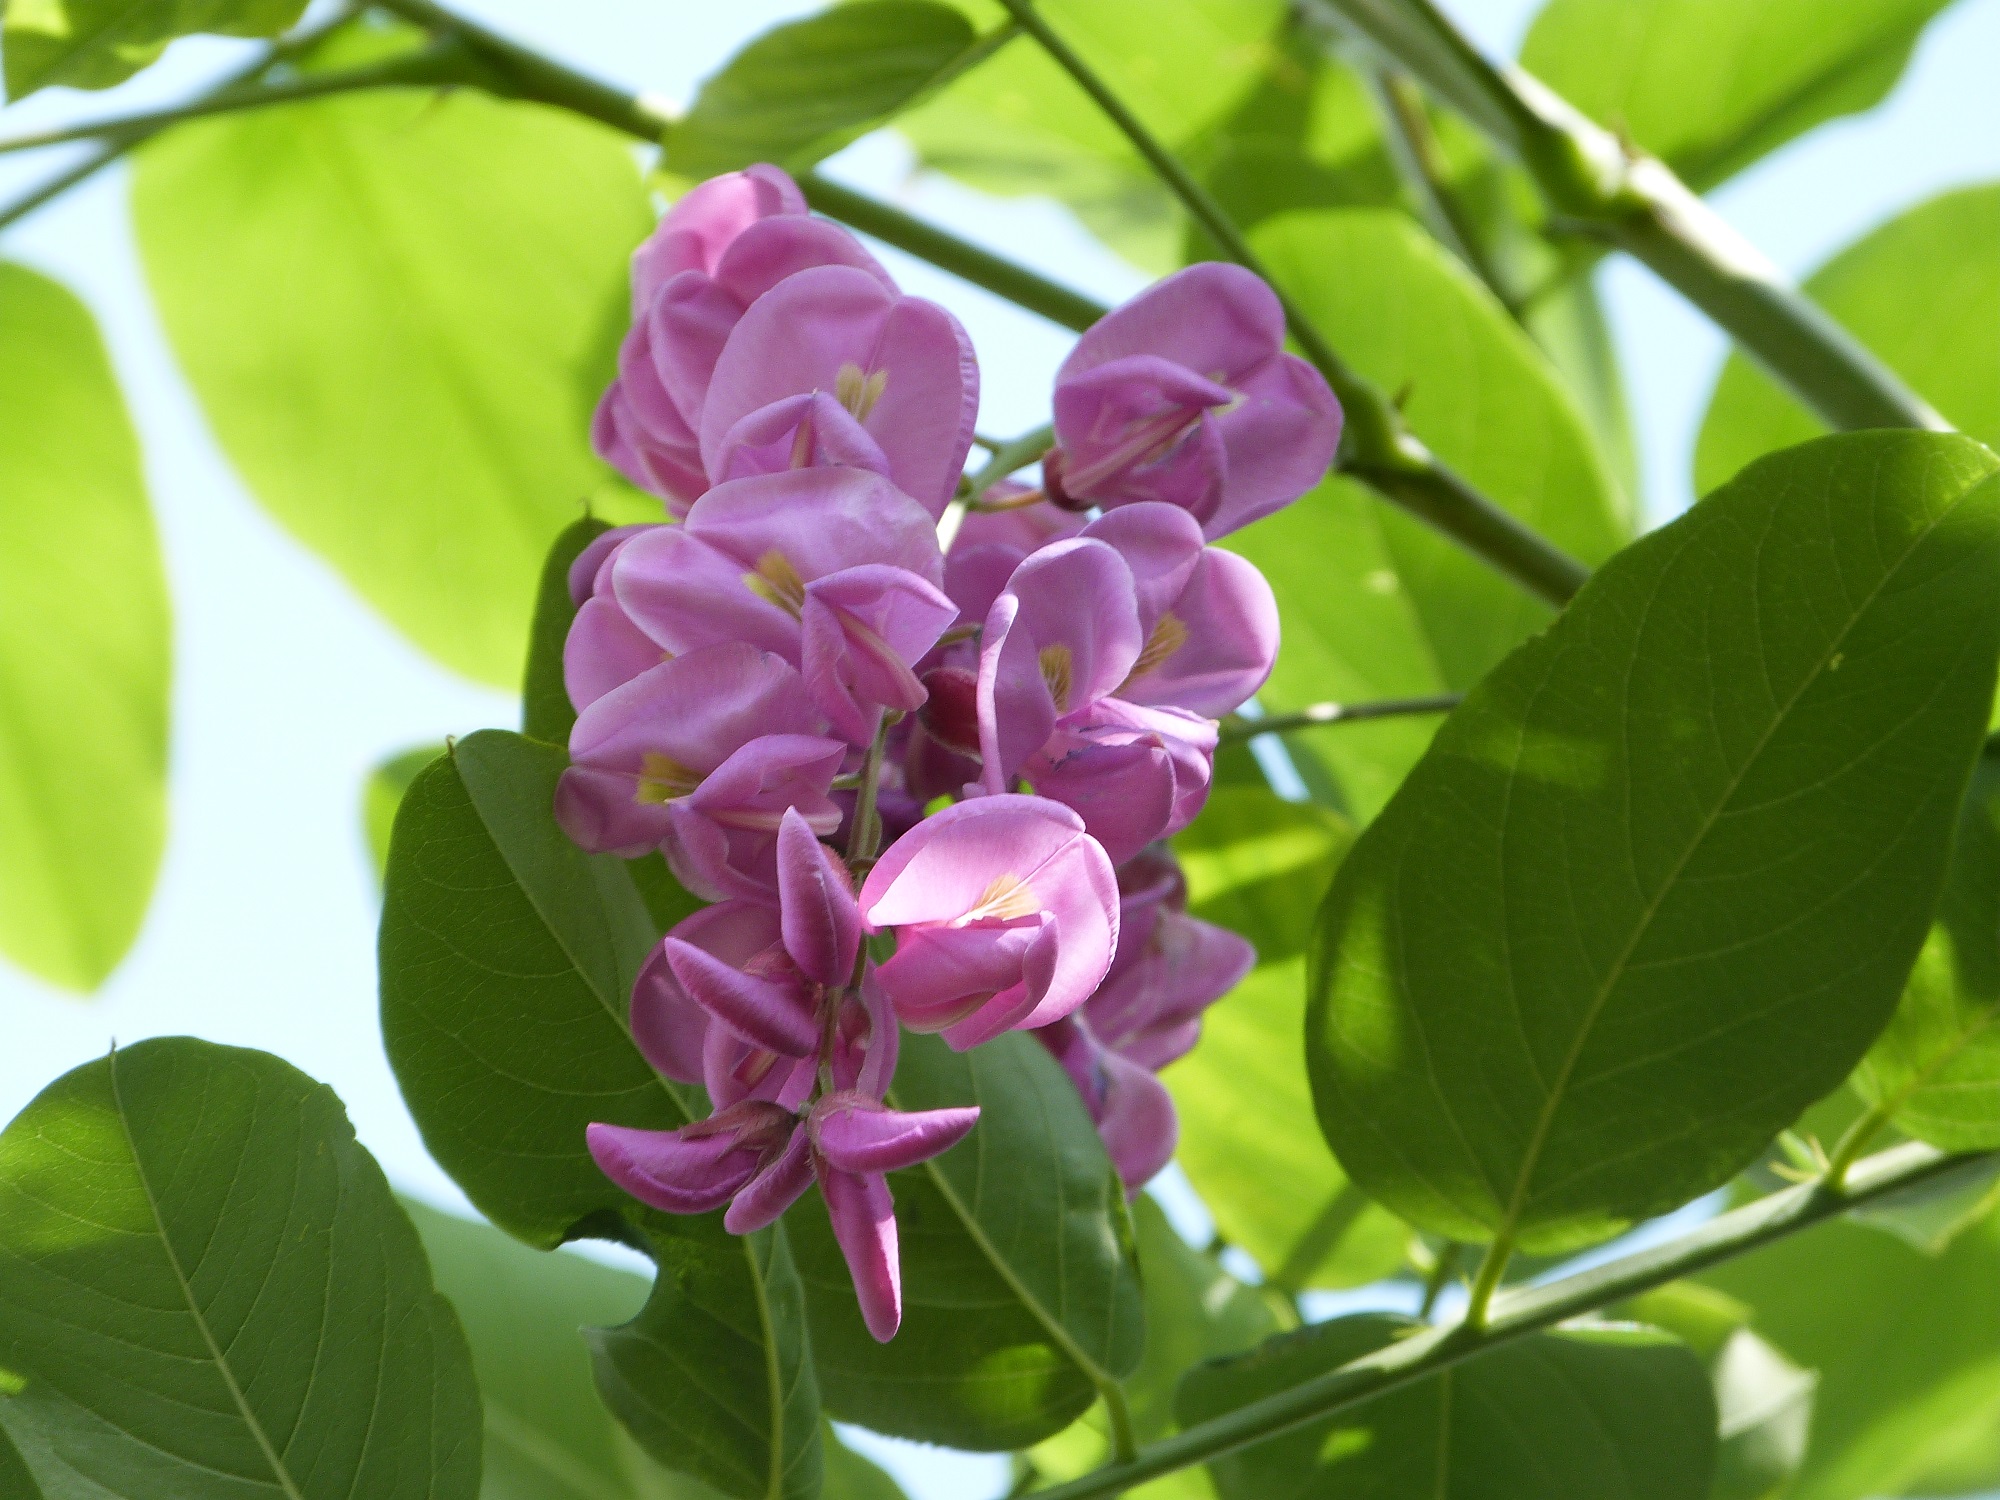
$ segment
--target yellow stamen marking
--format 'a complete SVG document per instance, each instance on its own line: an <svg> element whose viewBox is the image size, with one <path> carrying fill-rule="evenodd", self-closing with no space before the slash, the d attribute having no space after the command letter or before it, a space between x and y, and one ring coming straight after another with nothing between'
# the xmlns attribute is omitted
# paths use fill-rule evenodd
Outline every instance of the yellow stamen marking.
<svg viewBox="0 0 2000 1500"><path fill-rule="evenodd" d="M994 879L985 890L976 906L966 914L965 921L984 919L1009 920L1032 916L1042 909L1039 899L1027 882L1012 874L1002 874Z"/></svg>
<svg viewBox="0 0 2000 1500"><path fill-rule="evenodd" d="M743 583L754 594L797 618L801 615L805 596L805 585L795 567L781 551L772 549L759 558L754 571L741 575Z"/></svg>
<svg viewBox="0 0 2000 1500"><path fill-rule="evenodd" d="M1181 619L1169 611L1157 622L1127 678L1128 683L1140 678L1157 669L1179 651L1189 638L1189 629Z"/></svg>
<svg viewBox="0 0 2000 1500"><path fill-rule="evenodd" d="M888 376L886 370L864 375L863 371L854 363L844 363L836 374L835 393L838 402L859 421L865 421L884 392Z"/></svg>
<svg viewBox="0 0 2000 1500"><path fill-rule="evenodd" d="M689 794L700 784L701 776L666 755L650 751L643 754L642 767L635 793L635 801L646 804L663 804Z"/></svg>
<svg viewBox="0 0 2000 1500"><path fill-rule="evenodd" d="M1062 643L1041 648L1038 654L1040 670L1059 714L1067 712L1072 689L1073 657L1070 648Z"/></svg>

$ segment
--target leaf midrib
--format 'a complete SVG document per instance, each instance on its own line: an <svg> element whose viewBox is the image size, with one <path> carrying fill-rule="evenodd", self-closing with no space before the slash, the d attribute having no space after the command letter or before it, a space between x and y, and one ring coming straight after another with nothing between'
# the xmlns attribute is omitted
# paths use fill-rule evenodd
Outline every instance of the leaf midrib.
<svg viewBox="0 0 2000 1500"><path fill-rule="evenodd" d="M1511 1248L1518 1233L1527 1193L1571 1078L1602 1011L1625 974L1630 959L1697 850L1702 846L1746 777L1807 691L1822 677L1827 664L1912 556L1971 495L1994 475L1990 472L1972 479L1951 503L1939 509L1856 605L1838 633L1831 639L1811 670L1802 675L1799 685L1777 710L1729 780L1644 909L1583 1016L1545 1101L1527 1146L1493 1244Z"/></svg>
<svg viewBox="0 0 2000 1500"><path fill-rule="evenodd" d="M270 1467L287 1500L304 1500L234 1375L195 1296L166 1229L159 1205L134 1138L118 1081L116 1048L109 1055L109 1075L114 1108L160 1243L188 1311L235 1406Z"/></svg>

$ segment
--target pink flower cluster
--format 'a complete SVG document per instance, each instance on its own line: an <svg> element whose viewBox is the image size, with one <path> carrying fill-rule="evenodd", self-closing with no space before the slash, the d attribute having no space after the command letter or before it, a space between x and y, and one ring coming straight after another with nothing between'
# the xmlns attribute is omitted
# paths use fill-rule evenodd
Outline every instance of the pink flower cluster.
<svg viewBox="0 0 2000 1500"><path fill-rule="evenodd" d="M1340 408L1314 371L1282 350L1283 318L1271 290L1239 267L1202 264L1169 278L1086 333L1058 375L1043 493L1009 485L996 504L974 504L945 551L938 525L960 490L978 397L978 372L965 332L942 307L906 295L848 232L809 215L796 185L771 167L706 182L679 201L633 260L634 321L593 428L598 450L677 519L607 532L578 559L569 581L579 607L563 663L577 718L555 812L582 847L632 857L658 850L705 907L666 935L638 978L630 1010L635 1039L662 1075L706 1087L714 1113L672 1133L592 1125L588 1143L605 1172L640 1199L670 1213L726 1209L730 1231L761 1229L817 1182L872 1334L887 1340L901 1320L896 1228L886 1174L945 1152L975 1126L976 1108L903 1113L886 1104L904 1025L964 1050L1016 1028L1032 1031L1073 1078L1129 1190L1171 1158L1177 1122L1156 1071L1194 1045L1202 1009L1232 987L1255 958L1241 938L1187 916L1180 873L1160 840L1187 825L1206 799L1220 716L1259 689L1278 648L1275 602L1257 569L1209 541L1296 498L1325 471L1340 431Z"/></svg>

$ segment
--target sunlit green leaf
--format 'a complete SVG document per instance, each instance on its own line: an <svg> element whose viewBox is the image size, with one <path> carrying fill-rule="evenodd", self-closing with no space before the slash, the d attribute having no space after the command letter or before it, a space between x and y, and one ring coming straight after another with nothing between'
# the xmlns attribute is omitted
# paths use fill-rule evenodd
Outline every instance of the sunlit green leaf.
<svg viewBox="0 0 2000 1500"><path fill-rule="evenodd" d="M700 178L762 162L775 162L796 168L820 159L907 106L983 55L970 24L959 10L927 0L858 0L779 26L754 39L703 85L687 115L675 124L667 140L665 165L681 177Z"/></svg>
<svg viewBox="0 0 2000 1500"><path fill-rule="evenodd" d="M1707 189L1768 152L1830 118L1872 108L1897 81L1923 28L1950 0L1724 0L1549 0L1522 46L1522 64L1576 106L1665 160L1697 189Z"/></svg>
<svg viewBox="0 0 2000 1500"><path fill-rule="evenodd" d="M88 311L62 287L21 267L0 262L0 623L0 951L43 978L72 989L91 990L107 977L131 947L146 910L165 843L170 625L163 567L140 469L138 446L101 340Z"/></svg>
<svg viewBox="0 0 2000 1500"><path fill-rule="evenodd" d="M1894 1019L1856 1072L1854 1084L1865 1098L1887 1111L1903 1131L1947 1149L1966 1150L2000 1147L2000 759L1988 755L1977 768L1961 814L1947 882L1935 922Z"/></svg>
<svg viewBox="0 0 2000 1500"><path fill-rule="evenodd" d="M1888 1020L1930 921L1963 791L1983 736L2000 646L2000 464L1980 445L1949 434L1871 433L1828 438L1772 457L1604 566L1551 629L1517 650L1454 714L1396 798L1345 859L1320 917L1306 1049L1321 1124L1354 1179L1413 1223L1459 1240L1507 1239L1546 1252L1591 1241L1723 1183L1858 1061Z"/></svg>
<svg viewBox="0 0 2000 1500"><path fill-rule="evenodd" d="M1036 1041L1013 1034L959 1055L934 1036L905 1035L890 1103L906 1111L978 1103L982 1117L969 1139L920 1168L891 1175L902 1252L903 1326L889 1345L876 1344L861 1322L847 1272L816 1194L786 1217L808 1295L813 1351L823 1398L832 1415L884 1432L964 1448L1003 1450L1036 1442L1068 1425L1092 1403L1099 1381L1128 1375L1141 1357L1143 1310L1123 1192L1073 1084Z"/></svg>
<svg viewBox="0 0 2000 1500"><path fill-rule="evenodd" d="M1316 806L1283 802L1268 791L1222 786L1174 846L1187 874L1192 913L1240 932L1258 947L1260 964L1233 992L1205 1012L1202 1038L1192 1053L1164 1073L1182 1120L1177 1159L1210 1211L1223 1238L1251 1253L1271 1280L1289 1290L1362 1285L1393 1273L1403 1260L1408 1230L1352 1186L1315 1127L1302 1049L1305 1008L1305 953L1315 912L1354 833L1343 819Z"/></svg>
<svg viewBox="0 0 2000 1500"><path fill-rule="evenodd" d="M1875 1229L1832 1222L1705 1273L1702 1279L1751 1307L1757 1331L1819 1377L1806 1461L1786 1500L1855 1500L1859 1497L1969 1495L2000 1487L2000 1265L2000 1213L1992 1215L1934 1259Z"/></svg>
<svg viewBox="0 0 2000 1500"><path fill-rule="evenodd" d="M550 543L605 473L588 448L589 413L611 377L616 341L627 319L626 257L652 223L630 148L608 129L565 113L464 91L378 90L184 124L138 154L132 210L149 283L178 356L222 445L259 501L419 645L460 671L509 688L519 683L536 580Z"/></svg>
<svg viewBox="0 0 2000 1500"><path fill-rule="evenodd" d="M1991 445L2000 443L2000 259L1991 250L2000 240L2000 184L1949 192L1905 213L1843 250L1804 282L1804 290L1961 430ZM1819 435L1824 425L1738 355L1724 369L1704 419L1695 457L1696 483L1703 491L1721 483L1757 456Z"/></svg>
<svg viewBox="0 0 2000 1500"><path fill-rule="evenodd" d="M0 1422L49 1497L282 1495L300 1500L470 1500L478 1492L480 1403L465 1339L448 1303L434 1291L420 1242L332 1092L270 1055L173 1037L145 1042L74 1070L46 1088L0 1136L0 1364L20 1382L0 1403Z"/></svg>
<svg viewBox="0 0 2000 1500"><path fill-rule="evenodd" d="M1210 1463L1222 1500L1403 1500L1416 1494L1443 1500L1518 1500L1527 1496L1588 1496L1592 1500L1707 1500L1717 1421L1707 1375L1688 1347L1657 1331L1620 1327L1535 1335L1493 1350L1457 1367ZM1418 1325L1380 1314L1338 1319L1274 1339L1256 1352L1193 1370L1182 1385L1178 1409L1184 1424L1212 1418L1376 1350Z"/></svg>
<svg viewBox="0 0 2000 1500"><path fill-rule="evenodd" d="M299 20L306 0L6 0L0 34L4 47L6 93L13 100L52 84L93 90L116 84L154 61L173 38L199 32L249 37L276 35Z"/></svg>

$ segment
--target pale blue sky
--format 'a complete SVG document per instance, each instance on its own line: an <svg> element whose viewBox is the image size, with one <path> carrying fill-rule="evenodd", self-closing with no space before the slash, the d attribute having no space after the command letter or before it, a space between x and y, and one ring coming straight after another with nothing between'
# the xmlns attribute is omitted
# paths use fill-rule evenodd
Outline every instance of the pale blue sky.
<svg viewBox="0 0 2000 1500"><path fill-rule="evenodd" d="M171 837L161 884L136 950L97 998L79 1002L0 964L0 1004L9 1044L0 1051L0 1121L10 1118L44 1083L118 1042L181 1031L276 1052L337 1088L365 1141L398 1184L445 1204L463 1202L423 1151L382 1056L374 1015L375 894L355 811L363 776L388 753L517 717L513 700L458 679L418 654L363 607L340 578L285 537L245 495L181 381L146 297L126 224L123 172L114 171L0 235L0 253L52 273L86 298L102 322L144 442L148 475L164 541L176 613ZM1744 174L1716 197L1719 208L1788 271L1801 274L1880 220L1947 187L2000 178L2000 103L1990 73L2000 53L2000 0L1963 0L1930 31L1896 94L1870 116L1825 127ZM721 5L675 0L478 0L465 10L619 81L685 102L696 80L771 21L816 7L751 0ZM1643 443L1649 515L1669 515L1687 502L1687 451L1725 347L1720 337L1638 268L1614 261L1605 276ZM906 182L907 154L892 140L860 142L835 163L837 172L1105 298L1127 295L1142 280L1046 204L989 202L945 182ZM970 327L985 371L982 430L1009 433L1044 420L1047 382L1069 336L935 272L891 257L910 289L948 302ZM176 46L162 65L108 96L41 95L0 115L6 135L175 97L241 55L240 44L198 40ZM998 1461L924 1459L897 1462L924 1495L976 1496L996 1488ZM1534 0L1450 0L1449 7L1488 47L1511 52L1535 8ZM49 159L0 158L0 202L49 169Z"/></svg>

